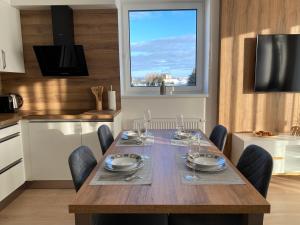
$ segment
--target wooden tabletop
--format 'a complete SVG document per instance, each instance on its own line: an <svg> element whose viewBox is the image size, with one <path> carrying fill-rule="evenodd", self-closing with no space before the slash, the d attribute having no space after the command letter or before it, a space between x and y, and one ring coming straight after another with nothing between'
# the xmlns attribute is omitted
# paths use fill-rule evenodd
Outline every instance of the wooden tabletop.
<svg viewBox="0 0 300 225"><path fill-rule="evenodd" d="M170 145L172 131L168 130L157 130L152 132L155 137L155 142L153 145L144 147L124 147L116 146L116 140L112 145L105 155L119 152L126 153L136 153L150 155L153 160L153 181L151 185L119 185L91 186L89 184L95 173L100 165L99 163L77 194L74 201L69 206L69 212L77 214L94 213L241 213L245 214L270 213L270 205L241 174L246 184L232 185L197 185L183 184L176 165L176 155L179 152L185 153L188 149L186 147ZM210 151L222 154L216 147L208 147ZM234 167L229 161L228 166Z"/></svg>

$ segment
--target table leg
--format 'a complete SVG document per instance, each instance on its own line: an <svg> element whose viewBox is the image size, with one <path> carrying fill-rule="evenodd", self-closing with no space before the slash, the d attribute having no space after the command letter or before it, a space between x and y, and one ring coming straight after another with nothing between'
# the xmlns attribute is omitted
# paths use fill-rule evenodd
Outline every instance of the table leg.
<svg viewBox="0 0 300 225"><path fill-rule="evenodd" d="M92 222L92 216L89 214L75 214L75 225L93 225Z"/></svg>
<svg viewBox="0 0 300 225"><path fill-rule="evenodd" d="M263 222L264 214L247 214L243 216L243 225L263 225Z"/></svg>

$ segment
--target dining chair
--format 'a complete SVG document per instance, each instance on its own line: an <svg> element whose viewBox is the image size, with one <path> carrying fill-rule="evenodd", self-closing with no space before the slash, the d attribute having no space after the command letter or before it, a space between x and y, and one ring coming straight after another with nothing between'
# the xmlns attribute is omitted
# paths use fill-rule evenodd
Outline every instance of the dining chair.
<svg viewBox="0 0 300 225"><path fill-rule="evenodd" d="M209 138L216 146L220 151L223 151L224 149L227 137L227 130L224 126L220 125L216 125L218 126L215 126Z"/></svg>
<svg viewBox="0 0 300 225"><path fill-rule="evenodd" d="M168 219L167 215L163 214L92 214L92 221L93 225L120 225L118 224L127 225L168 225ZM69 158L69 165L71 172L72 178L76 192L78 192L81 187L85 181L97 164L97 162L92 152L88 147L84 146L80 146L72 152Z"/></svg>
<svg viewBox="0 0 300 225"><path fill-rule="evenodd" d="M248 180L260 193L260 194L266 198L271 177L272 173L273 165L273 161L272 157L269 152L262 148L256 145L249 145L244 151L239 160L237 166L237 168Z"/></svg>
<svg viewBox="0 0 300 225"><path fill-rule="evenodd" d="M262 196L266 198L271 177L272 173L273 165L273 160L271 155L267 151L260 147L256 145L251 145L246 148L241 156L237 165L237 168L244 176L256 189ZM215 215L203 214L192 215L182 214L175 215L169 215L169 225L225 225L242 224L243 219L243 215L237 214L220 215L220 214Z"/></svg>
<svg viewBox="0 0 300 225"><path fill-rule="evenodd" d="M80 146L71 153L68 160L72 178L76 192L78 191L86 179L97 164L97 162L92 152L88 147L84 146Z"/></svg>
<svg viewBox="0 0 300 225"><path fill-rule="evenodd" d="M113 142L114 140L113 136L110 129L107 125L101 125L98 129L98 136L100 144L102 151L103 156L107 150Z"/></svg>

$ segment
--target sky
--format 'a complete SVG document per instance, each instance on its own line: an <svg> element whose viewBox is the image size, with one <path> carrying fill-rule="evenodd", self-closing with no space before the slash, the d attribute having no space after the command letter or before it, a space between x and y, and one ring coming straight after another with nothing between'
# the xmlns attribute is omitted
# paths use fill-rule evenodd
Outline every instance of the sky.
<svg viewBox="0 0 300 225"><path fill-rule="evenodd" d="M167 72L178 77L185 77L191 74L195 67L196 57L196 23L197 19L196 10L167 10L163 11L129 11L130 35L131 63L131 70L132 78L144 77L147 74L153 72Z"/></svg>

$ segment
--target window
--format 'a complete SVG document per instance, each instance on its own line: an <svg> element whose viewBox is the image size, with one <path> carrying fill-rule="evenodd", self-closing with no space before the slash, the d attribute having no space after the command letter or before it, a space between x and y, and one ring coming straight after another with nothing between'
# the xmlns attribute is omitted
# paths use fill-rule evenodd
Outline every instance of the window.
<svg viewBox="0 0 300 225"><path fill-rule="evenodd" d="M122 95L138 95L159 94L158 88L164 80L166 86L175 86L175 94L204 94L207 80L204 66L207 62L204 58L206 51L204 46L205 34L205 24L204 1L200 0L181 3L177 1L176 3L165 2L161 0L161 2L141 3L123 3L122 8L121 22L122 22L120 41L122 45L121 51Z"/></svg>
<svg viewBox="0 0 300 225"><path fill-rule="evenodd" d="M196 86L196 59L197 53L196 49L197 31L197 9L189 9L187 10L137 10L129 11L129 25L130 57L130 65L131 87L146 87L159 86L163 80L167 86Z"/></svg>

